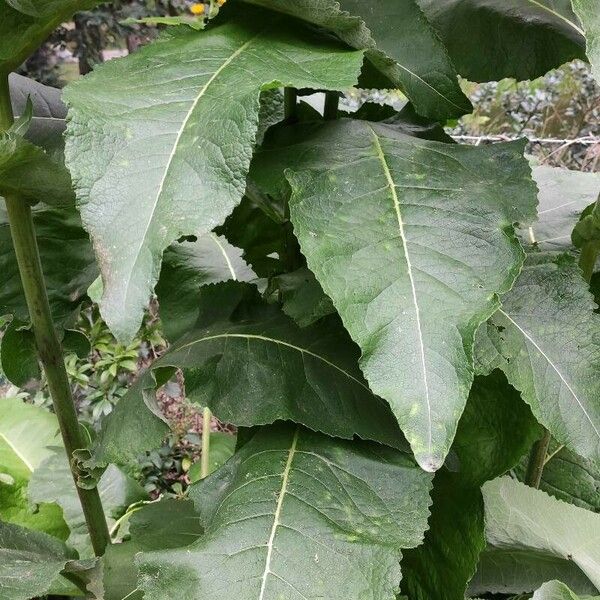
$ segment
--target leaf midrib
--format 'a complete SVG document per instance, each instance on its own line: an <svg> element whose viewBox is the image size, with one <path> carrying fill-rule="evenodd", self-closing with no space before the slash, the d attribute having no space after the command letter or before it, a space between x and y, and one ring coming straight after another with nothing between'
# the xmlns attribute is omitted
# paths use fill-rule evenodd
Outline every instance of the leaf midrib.
<svg viewBox="0 0 600 600"><path fill-rule="evenodd" d="M135 260L128 274L125 286L125 298L128 295L133 274L142 249L144 245L157 208L164 189L164 187L181 139L189 121L200 101L212 84L222 73L241 53L245 51L266 31L263 29L248 40L233 52L214 73L203 86L197 95L188 111L178 132L174 143L162 177L153 203L151 212L146 224L143 234L140 238L140 242L135 254Z"/></svg>
<svg viewBox="0 0 600 600"><path fill-rule="evenodd" d="M264 571L261 580L261 586L259 600L264 600L268 576L272 574L271 567L273 547L277 529L280 523L281 513L288 485L291 468L296 451L299 434L299 430L297 427L288 453L288 456L284 470L282 474L282 483L277 502L273 523L267 545L267 554Z"/></svg>
<svg viewBox="0 0 600 600"><path fill-rule="evenodd" d="M200 343L217 339L225 338L226 339L231 338L252 339L281 345L292 349L304 354L311 356L335 369L359 385L372 394L372 392L369 387L352 375L334 363L324 357L309 350L282 340L257 334L227 333L223 333L196 339L186 344L173 348L173 352L177 352L193 346Z"/></svg>
<svg viewBox="0 0 600 600"><path fill-rule="evenodd" d="M600 432L594 423L587 411L567 380L550 358L528 332L524 329L507 313L500 308L498 312L503 314L522 334L529 342L531 342L548 364L558 376L567 388L581 409L586 418L589 422L599 440L600 438Z"/></svg>
<svg viewBox="0 0 600 600"><path fill-rule="evenodd" d="M417 331L417 335L419 342L419 347L427 407L428 415L428 443L427 447L430 454L432 449L432 426L431 405L426 362L422 329L421 325L420 308L418 302L416 288L412 271L412 265L409 254L407 240L404 229L404 224L400 208L400 204L395 184L378 136L372 127L368 126L372 134L377 155L383 169L392 198L398 222L399 231L407 267L407 271L411 287L413 301L415 310Z"/></svg>

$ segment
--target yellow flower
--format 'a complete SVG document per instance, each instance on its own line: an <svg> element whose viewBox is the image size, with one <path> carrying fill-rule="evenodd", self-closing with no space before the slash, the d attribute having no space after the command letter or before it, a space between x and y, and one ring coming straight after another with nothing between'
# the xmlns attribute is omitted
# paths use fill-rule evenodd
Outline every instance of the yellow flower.
<svg viewBox="0 0 600 600"><path fill-rule="evenodd" d="M196 15L200 15L204 13L205 8L203 3L195 3L191 5L190 10L192 14Z"/></svg>
<svg viewBox="0 0 600 600"><path fill-rule="evenodd" d="M221 6L225 4L226 0L217 0L218 5Z"/></svg>

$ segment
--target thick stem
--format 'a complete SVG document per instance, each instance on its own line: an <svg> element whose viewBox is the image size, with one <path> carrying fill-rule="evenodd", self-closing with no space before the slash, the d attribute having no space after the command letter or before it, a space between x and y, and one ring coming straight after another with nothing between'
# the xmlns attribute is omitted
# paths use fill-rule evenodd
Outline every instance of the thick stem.
<svg viewBox="0 0 600 600"><path fill-rule="evenodd" d="M324 120L335 120L338 116L339 100L340 98L338 92L326 92L325 96L324 115Z"/></svg>
<svg viewBox="0 0 600 600"><path fill-rule="evenodd" d="M545 429L543 437L534 444L531 451L525 480L526 484L537 489L540 484L545 463L548 449L551 437L549 431Z"/></svg>
<svg viewBox="0 0 600 600"><path fill-rule="evenodd" d="M200 475L202 480L210 474L210 447L211 425L212 414L209 408L205 407L203 411L202 443L201 454L201 471Z"/></svg>
<svg viewBox="0 0 600 600"><path fill-rule="evenodd" d="M297 109L298 93L295 88L284 88L284 116L286 121L291 122L295 122L297 119Z"/></svg>
<svg viewBox="0 0 600 600"><path fill-rule="evenodd" d="M86 447L78 422L64 361L62 349L52 320L35 233L31 209L29 205L17 196L10 196L5 198L10 229L25 297L28 307L39 358L43 367L69 461L75 450ZM105 517L97 488L86 490L76 485L95 553L101 557L110 539ZM0 83L0 132L8 129L13 121L13 117L7 76ZM74 481L78 476L73 473Z"/></svg>

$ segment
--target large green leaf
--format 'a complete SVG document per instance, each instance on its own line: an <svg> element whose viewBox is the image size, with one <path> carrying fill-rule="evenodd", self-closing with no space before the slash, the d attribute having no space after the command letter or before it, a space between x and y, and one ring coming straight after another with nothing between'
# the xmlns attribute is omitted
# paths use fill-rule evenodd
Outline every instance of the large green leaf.
<svg viewBox="0 0 600 600"><path fill-rule="evenodd" d="M592 71L596 80L600 83L600 11L598 6L596 0L572 0L573 9L578 17L583 26L586 38L586 50L588 58L592 66Z"/></svg>
<svg viewBox="0 0 600 600"><path fill-rule="evenodd" d="M510 478L504 477L487 483L482 488L484 497L486 534L488 542L494 547L509 550L526 551L534 555L556 557L569 560L576 564L596 587L600 589L600 515L575 506L570 505L549 496L541 490L537 490Z"/></svg>
<svg viewBox="0 0 600 600"><path fill-rule="evenodd" d="M75 11L90 9L103 0L45 0L41 2L10 0L0 0L0 75L5 74L15 69L28 58L49 35L56 28L64 21L68 20Z"/></svg>
<svg viewBox="0 0 600 600"><path fill-rule="evenodd" d="M444 122L451 117L456 117L471 111L470 103L460 90L454 69L443 45L429 24L415 0L379 0L367 2L355 0L242 0L247 3L255 4L288 14L333 31L339 38L355 48L367 49L367 58L389 79L389 87L398 87L410 98L418 112Z"/></svg>
<svg viewBox="0 0 600 600"><path fill-rule="evenodd" d="M0 398L0 472L3 476L0 480L0 515L3 521L14 523L51 534L63 539L69 534L59 507L49 503L53 500L45 497L39 500L40 504L35 509L30 505L27 495L28 482L35 471L51 453L47 446L56 444L60 439L58 422L55 415L44 409L27 404L16 398Z"/></svg>
<svg viewBox="0 0 600 600"><path fill-rule="evenodd" d="M558 578L568 584L570 588L580 593L595 593L597 590L577 565L567 559L549 555L533 553L527 550L502 549L489 547L481 553L477 572L471 581L469 588L470 595L489 593L512 594L531 593L544 583L554 578Z"/></svg>
<svg viewBox="0 0 600 600"><path fill-rule="evenodd" d="M355 435L400 447L403 439L388 405L370 391L357 365L358 351L335 315L310 327L300 328L275 306L259 301L255 288L247 284L230 282L202 288L198 296L198 306L202 309L195 327L171 346L168 350L121 400L104 424L96 454L96 461L121 464L134 460L138 454L159 444L166 431L166 425L147 409L156 405L155 394L157 382L164 383L164 372L171 373L176 368L182 369L185 379L187 398L211 409L221 420L241 426L269 424L277 420L289 420L301 423L314 430L349 439Z"/></svg>
<svg viewBox="0 0 600 600"><path fill-rule="evenodd" d="M204 235L221 223L241 200L257 128L260 91L285 86L343 89L355 84L364 54L303 28L298 22L248 6L242 11L224 10L221 18L201 33L188 28L174 28L152 44L122 60L108 63L66 89L64 95L70 110L66 155L74 180L84 223L92 237L103 275L104 293L100 311L118 338L129 339L135 334L160 270L162 251L181 235Z"/></svg>
<svg viewBox="0 0 600 600"><path fill-rule="evenodd" d="M539 192L539 199L538 220L526 236L529 240L537 243L538 247L544 250L554 250L572 248L571 234L581 215L582 211L596 200L600 193L600 173L579 172L561 168L543 166L533 167L533 176L538 186Z"/></svg>
<svg viewBox="0 0 600 600"><path fill-rule="evenodd" d="M191 494L202 514L207 534L185 549L142 554L139 560L141 576L140 584L146 600L162 600L168 596L202 600L214 600L225 597L241 600L273 600L284 598L343 600L358 598L369 600L394 600L400 578L399 560L402 549L419 545L426 527L431 476L420 470L408 455L376 444L340 441L290 426L276 426L261 430L219 471L193 488Z"/></svg>
<svg viewBox="0 0 600 600"><path fill-rule="evenodd" d="M64 447L52 448L52 454L45 459L34 473L29 482L29 496L32 502L55 502L62 508L65 521L70 529L69 544L78 551L80 557L92 557L93 553L84 516L71 473ZM116 519L120 517L132 503L147 499L147 494L137 482L113 465L109 465L99 480L98 488L109 527L113 526Z"/></svg>
<svg viewBox="0 0 600 600"><path fill-rule="evenodd" d="M600 600L600 596L597 595L593 596L579 596L574 593L564 584L556 580L554 580L546 583L534 593L532 600Z"/></svg>
<svg viewBox="0 0 600 600"><path fill-rule="evenodd" d="M250 267L246 264L241 255L242 251L230 244L224 237L209 233L194 241L183 241L170 246L165 253L159 281L156 287L163 329L168 339L171 343L193 328L200 312L199 291L203 285L231 280L248 281L256 278Z"/></svg>
<svg viewBox="0 0 600 600"><path fill-rule="evenodd" d="M585 458L600 462L600 326L600 315L594 313L595 304L574 258L570 256L547 253L532 253L528 258L521 274L511 292L502 298L502 306L480 330L477 337L477 356L480 370L484 373L498 367L505 372L510 383L520 391L536 417L552 434L557 440Z"/></svg>
<svg viewBox="0 0 600 600"><path fill-rule="evenodd" d="M473 380L472 347L475 330L498 306L496 294L509 290L522 264L522 251L511 226L515 222L530 222L535 216L536 192L520 142L478 148L427 141L404 135L391 126L359 121L342 120L320 126L281 129L281 136L273 136L256 163L256 176L266 169L272 179L285 170L293 191L290 203L291 219L309 266L339 312L349 333L362 349L361 367L374 392L389 402L422 467L433 472L441 466L448 451Z"/></svg>
<svg viewBox="0 0 600 600"><path fill-rule="evenodd" d="M539 433L535 420L526 404L521 400L518 393L508 385L503 374L496 372L486 378L476 378L458 428L453 447L457 463L453 470L443 469L435 474L432 512L423 545L405 552L401 565L403 574L402 589L413 600L453 600L464 597L467 585L475 572L481 551L485 548L482 495L479 488L484 482L504 473L515 465L523 453L527 452Z"/></svg>
<svg viewBox="0 0 600 600"><path fill-rule="evenodd" d="M4 600L29 600L34 597L43 595L50 590L52 584L66 564L72 557L64 543L52 536L0 521L0 597Z"/></svg>
<svg viewBox="0 0 600 600"><path fill-rule="evenodd" d="M585 41L579 21L573 12L570 0L417 0L429 19L439 32L454 64L461 75L472 81L496 81L506 77L513 77L519 80L533 79L574 58L585 58Z"/></svg>

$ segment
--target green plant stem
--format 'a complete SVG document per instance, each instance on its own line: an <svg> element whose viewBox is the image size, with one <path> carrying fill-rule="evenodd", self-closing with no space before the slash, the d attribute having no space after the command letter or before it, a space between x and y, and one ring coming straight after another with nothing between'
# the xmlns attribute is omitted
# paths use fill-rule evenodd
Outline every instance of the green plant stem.
<svg viewBox="0 0 600 600"><path fill-rule="evenodd" d="M205 407L203 411L202 447L201 450L201 471L200 476L202 480L210 474L210 448L211 424L212 414L209 408Z"/></svg>
<svg viewBox="0 0 600 600"><path fill-rule="evenodd" d="M339 100L340 98L338 92L326 92L325 96L324 115L324 120L335 120L338 116Z"/></svg>
<svg viewBox="0 0 600 600"><path fill-rule="evenodd" d="M291 122L296 122L298 117L297 112L298 91L294 88L284 88L284 114L286 121Z"/></svg>
<svg viewBox="0 0 600 600"><path fill-rule="evenodd" d="M548 449L551 437L549 430L544 430L544 436L534 444L531 451L528 464L525 481L528 486L535 488L539 488L546 459Z"/></svg>
<svg viewBox="0 0 600 600"><path fill-rule="evenodd" d="M75 450L86 447L79 425L73 401L62 350L52 319L47 293L45 285L30 206L17 196L8 196L5 200L12 238L24 293L29 312L39 358L44 370L69 462ZM99 494L97 488L86 490L76 485L95 554L101 556L110 540L108 529ZM14 120L11 104L7 76L0 79L0 131L4 131L10 127ZM74 481L78 476L73 472Z"/></svg>

